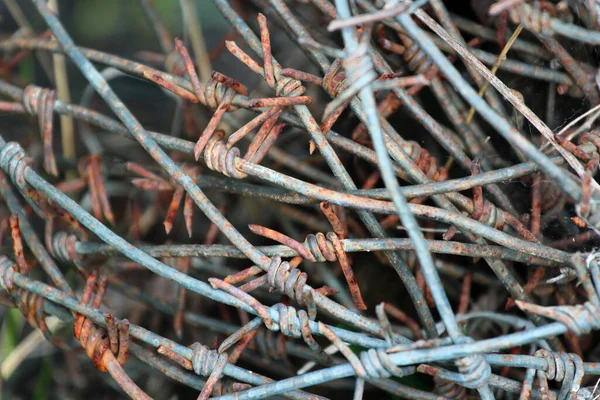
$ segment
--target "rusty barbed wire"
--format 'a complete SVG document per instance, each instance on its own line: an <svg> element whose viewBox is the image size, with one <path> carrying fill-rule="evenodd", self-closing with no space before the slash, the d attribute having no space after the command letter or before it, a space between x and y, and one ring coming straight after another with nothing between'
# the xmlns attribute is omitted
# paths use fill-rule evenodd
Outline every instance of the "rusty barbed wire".
<svg viewBox="0 0 600 400"><path fill-rule="evenodd" d="M200 68L203 82L184 40L175 39L150 1L139 1L159 40L161 53L140 52L137 57L158 68L76 45L43 0L33 1L51 32L41 36L16 34L0 43L5 58L0 66L0 113L38 116L39 145L7 130L0 138L0 194L7 206L0 209L0 242L14 258L0 257L1 303L15 307L52 343L70 352L69 340L55 338L46 321L50 315L74 324L74 337L99 371L109 372L119 387L132 398L148 398L153 387L122 368L129 356L153 367L152 380L163 375L201 392L199 398L243 399L282 396L295 399L324 398L301 390L309 386L328 397L382 397L381 391L412 399L462 398L476 394L488 400L505 391L521 398L594 398L593 376L600 375L593 336L600 328L600 271L596 249L600 235L597 174L600 140L597 128L598 66L589 49L600 42L598 10L538 0L475 2L475 13L483 23L450 14L443 1L316 0L296 2L255 0L235 6L227 0L211 2L235 30L206 54L214 62L226 48L234 57L225 74ZM13 80L14 69L33 49L66 54L118 118L57 99L53 89ZM144 115L125 106L91 62L107 65L161 87L177 98L187 138L145 130ZM118 150L107 144L69 160L53 150L54 113L70 116L100 128L109 141L118 136L136 140ZM495 64L496 50L520 23L526 29L494 76L484 65ZM292 56L280 36L284 32L305 51L308 61ZM556 135L550 121L589 110ZM150 309L151 317L120 304L122 294ZM393 376L421 380L424 374L434 378L425 390ZM536 115L526 104L546 107L547 121ZM537 101L544 84L552 95L544 105ZM261 78L257 84L232 67L237 66ZM345 49L332 47L339 29ZM486 81L495 89L476 93ZM256 34L247 24L257 22Z"/></svg>

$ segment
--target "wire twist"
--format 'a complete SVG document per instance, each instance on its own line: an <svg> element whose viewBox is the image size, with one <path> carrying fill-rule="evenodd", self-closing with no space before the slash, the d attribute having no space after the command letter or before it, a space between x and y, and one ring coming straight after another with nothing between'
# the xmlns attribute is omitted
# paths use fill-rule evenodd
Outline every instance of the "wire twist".
<svg viewBox="0 0 600 400"><path fill-rule="evenodd" d="M410 158L415 162L420 170L427 175L428 178L435 181L442 181L446 180L448 176L448 172L446 168L439 165L437 158L433 157L430 153L416 142L414 141L406 141L399 146L407 155ZM402 173L401 177L406 180L409 180L406 174Z"/></svg>
<svg viewBox="0 0 600 400"><path fill-rule="evenodd" d="M360 353L359 357L363 368L366 373L362 376L358 374L359 370L356 370L358 376L370 379L380 379L393 377L402 377L414 374L416 370L415 366L399 367L393 363L384 349L370 349Z"/></svg>
<svg viewBox="0 0 600 400"><path fill-rule="evenodd" d="M225 134L224 130L217 130L210 138L203 150L203 157L208 168L212 170L237 179L243 179L248 175L240 171L235 166L235 158L240 156L241 153L238 147L232 147L228 148L226 142L222 140Z"/></svg>
<svg viewBox="0 0 600 400"><path fill-rule="evenodd" d="M276 74L276 81L274 89L275 93L278 97L289 97L302 96L306 92L306 88L302 84L302 82L296 79L278 74Z"/></svg>
<svg viewBox="0 0 600 400"><path fill-rule="evenodd" d="M254 341L257 347L259 353L264 357L270 359L277 360L281 360L285 359L286 353L283 338L284 340L284 336L276 335L270 330L266 330L260 329L255 336Z"/></svg>
<svg viewBox="0 0 600 400"><path fill-rule="evenodd" d="M333 97L337 97L345 90L346 86L346 70L342 66L342 60L338 58L330 65L325 74L322 81L322 85L323 89Z"/></svg>
<svg viewBox="0 0 600 400"><path fill-rule="evenodd" d="M56 96L56 92L50 89L46 89L33 85L28 85L24 90L22 100L25 110L32 115L37 115L44 149L44 169L49 173L58 177L58 170L52 146L53 142L52 135L53 130L54 104Z"/></svg>
<svg viewBox="0 0 600 400"><path fill-rule="evenodd" d="M90 319L81 314L77 314L74 324L74 336L78 339L85 350L88 357L92 359L96 368L102 372L107 372L108 368L107 363L115 360L115 355L118 365L124 365L128 359L129 331L129 324L128 320L122 320L118 325L111 314L105 314L105 320L107 325L107 329L94 327L94 322ZM102 278L97 281L98 275L97 271L93 271L87 278L85 288L79 304L88 305L96 309L100 307L106 290L107 282L107 278ZM97 288L94 296L93 293L95 284Z"/></svg>
<svg viewBox="0 0 600 400"><path fill-rule="evenodd" d="M207 382L201 392L199 398L208 399L221 377L224 370L228 363L228 357L226 353L220 353L197 342L191 345L190 347L193 351L192 360L192 367L194 372L199 375L208 376Z"/></svg>
<svg viewBox="0 0 600 400"><path fill-rule="evenodd" d="M0 285L6 292L10 294L14 290L13 277L15 270L16 263L5 255L1 255L0 258Z"/></svg>
<svg viewBox="0 0 600 400"><path fill-rule="evenodd" d="M219 354L216 350L212 350L206 346L196 342L189 347L193 350L192 363L192 368L195 373L202 376L208 376L215 372L218 362L223 359L227 360L227 355L223 353Z"/></svg>
<svg viewBox="0 0 600 400"><path fill-rule="evenodd" d="M313 320L316 316L316 304L314 300L314 295L313 290L310 286L306 285L307 279L307 274L301 271L297 268L292 268L288 261L282 261L281 257L275 255L272 259L267 271L267 280L270 286L284 293L291 298L296 300L299 304L307 307L308 311L308 317Z"/></svg>
<svg viewBox="0 0 600 400"><path fill-rule="evenodd" d="M569 330L578 336L584 335L600 329L600 307L591 302L587 302L583 304L575 305L544 307L537 305L520 301L516 301L517 304L522 310L554 320L563 323Z"/></svg>
<svg viewBox="0 0 600 400"><path fill-rule="evenodd" d="M538 6L533 6L527 3L523 3L511 10L511 12L520 22L525 28L535 33L547 36L553 35L553 31L550 26L550 22L551 16L548 11L542 9Z"/></svg>
<svg viewBox="0 0 600 400"><path fill-rule="evenodd" d="M347 283L354 303L359 309L364 310L367 308L353 271L350 260L346 254L342 243L337 234L333 232L329 232L325 235L319 232L315 235L308 235L304 245L310 251L312 256L318 261L322 261L327 260L333 262L338 261Z"/></svg>
<svg viewBox="0 0 600 400"><path fill-rule="evenodd" d="M80 257L76 250L76 244L78 241L76 234L60 231L53 236L51 244L52 246L49 250L54 257L61 262L66 263L74 263L81 272L85 271L84 270Z"/></svg>
<svg viewBox="0 0 600 400"><path fill-rule="evenodd" d="M465 387L460 385L455 382L443 379L435 375L433 379L434 383L434 393L438 394L444 398L453 400L464 399L467 395Z"/></svg>
<svg viewBox="0 0 600 400"><path fill-rule="evenodd" d="M341 243L339 238L334 232L328 232L326 235L320 232L313 234L308 234L303 245L312 255L316 261L321 262L329 261L330 262L334 262L338 260L338 255L334 243L339 242Z"/></svg>
<svg viewBox="0 0 600 400"><path fill-rule="evenodd" d="M482 214L477 220L483 224L494 228L500 231L502 231L506 223L505 219L505 215L503 211L499 209L492 203L488 201L484 201L483 210Z"/></svg>
<svg viewBox="0 0 600 400"><path fill-rule="evenodd" d="M223 101L226 100L226 96L229 91L236 91L232 88L232 84L239 84L238 82L224 75L214 72L213 72L204 89L204 94L206 102L206 105L214 110L216 110ZM233 105L228 102L227 112L237 111L238 107Z"/></svg>
<svg viewBox="0 0 600 400"><path fill-rule="evenodd" d="M15 286L13 282L14 268L16 264L6 256L2 256L0 260L0 286L5 289L9 295L13 303L21 312L26 318L28 322L32 327L40 330L47 341L52 341L51 335L46 320L46 314L43 308L44 298L36 293L31 292L25 289Z"/></svg>
<svg viewBox="0 0 600 400"><path fill-rule="evenodd" d="M377 379L388 378L392 376L401 377L414 374L416 371L416 367L412 366L399 367L394 364L384 349L371 349L361 352L358 356L327 326L319 322L319 332L329 339L332 343L346 358L356 373L357 377L364 379Z"/></svg>
<svg viewBox="0 0 600 400"><path fill-rule="evenodd" d="M548 380L553 380L558 382L562 382L561 388L556 400L564 400L572 398L576 398L581 386L581 382L584 375L584 365L582 360L577 354L571 353L563 353L551 352L544 349L540 349L533 354L542 358L547 362L547 367L545 371L541 370L536 370L541 392L548 391Z"/></svg>
<svg viewBox="0 0 600 400"><path fill-rule="evenodd" d="M25 168L32 164L32 160L27 156L19 143L15 142L8 142L0 151L0 165L3 170L7 172L10 178L17 186L20 190L25 191L27 190L28 186L25 180L24 175Z"/></svg>
<svg viewBox="0 0 600 400"><path fill-rule="evenodd" d="M486 385L491 376L491 368L485 359L484 354L474 354L454 360L458 368L458 373L441 369L439 369L438 375L440 379L443 379L454 382L468 389L476 389ZM465 344L472 343L473 339L469 337L462 337L455 344Z"/></svg>
<svg viewBox="0 0 600 400"><path fill-rule="evenodd" d="M310 329L309 320L314 320L314 315L311 319L306 310L297 310L293 307L279 303L272 307L278 314L279 320L278 328L283 335L290 337L298 338L302 337L305 343L316 353L323 355L321 347L314 338Z"/></svg>
<svg viewBox="0 0 600 400"><path fill-rule="evenodd" d="M418 44L407 35L403 33L400 33L400 38L402 42L403 46L398 49L397 53L401 55L409 68L412 72L429 77L437 73L437 69L427 55L423 52Z"/></svg>
<svg viewBox="0 0 600 400"><path fill-rule="evenodd" d="M10 141L0 151L0 167L7 173L9 177L23 195L27 202L40 217L46 219L47 215L42 206L37 203L35 199L40 200L39 192L36 191L28 185L25 179L25 170L33 164L33 160L25 154L24 150L18 142Z"/></svg>
<svg viewBox="0 0 600 400"><path fill-rule="evenodd" d="M416 73L427 75L429 71L433 68L435 68L432 62L416 43L406 35L402 35L403 40L405 47L402 55L410 70Z"/></svg>
<svg viewBox="0 0 600 400"><path fill-rule="evenodd" d="M485 358L482 354L478 354L460 358L455 361L459 369L460 374L462 375L462 379L458 380L457 382L466 388L473 389L479 388L485 385L491 376L491 366L486 362Z"/></svg>
<svg viewBox="0 0 600 400"><path fill-rule="evenodd" d="M346 81L350 83L350 85L347 90L356 93L364 87L377 79L378 75L376 71L369 52L368 42L362 41L353 52L349 53L343 58L342 63L346 72Z"/></svg>
<svg viewBox="0 0 600 400"><path fill-rule="evenodd" d="M26 318L31 326L40 330L45 338L50 342L51 336L46 320L46 315L43 309L44 299L42 296L22 288L15 288L10 294L13 299L15 304Z"/></svg>

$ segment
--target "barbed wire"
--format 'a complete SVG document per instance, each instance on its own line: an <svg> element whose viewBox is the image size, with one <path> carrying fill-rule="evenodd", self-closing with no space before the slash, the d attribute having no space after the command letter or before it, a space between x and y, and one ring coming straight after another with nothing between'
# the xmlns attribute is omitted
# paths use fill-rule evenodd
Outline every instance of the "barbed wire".
<svg viewBox="0 0 600 400"><path fill-rule="evenodd" d="M0 192L8 211L0 230L0 244L10 240L14 258L0 257L0 285L12 305L51 343L69 350L70 342L53 334L45 320L50 314L74 325L74 335L99 371L108 372L126 394L135 399L150 398L142 382L135 382L122 367L130 354L176 381L200 391L199 398L252 399L281 395L294 399L325 398L302 390L341 379L358 400L374 387L405 398L461 398L474 391L483 399L493 399L498 391L519 394L520 398L592 398L595 391L583 386L600 367L587 358L593 351L581 339L600 329L600 272L592 246L598 229L598 132L592 129L576 141L568 134L558 136L488 68L490 53L473 50L461 35L467 32L484 42L505 37L510 23L520 24L546 47L541 49L523 37L514 48L525 61L507 60L512 73L531 79L531 54L558 59L563 71L539 71L565 96L583 97L592 108L598 102L597 67L575 58L558 41L562 36L582 47L598 44L598 22L578 9L581 26L565 6L537 0L494 5L489 16L498 32L469 21L452 19L443 2L377 1L251 1L261 12L256 17L258 35L249 27L255 16L242 15L226 0L212 1L237 34L222 47L265 83L254 89L215 70L203 83L184 41L172 37L149 1L140 2L155 28L164 54L143 53L145 58L159 61L167 71L76 45L44 0L33 1L55 39L16 35L0 43L1 52L43 50L66 55L115 114L115 119L88 108L59 101L53 90L30 83L23 89L0 79L0 94L12 100L0 102L0 112L38 116L45 176L38 173L37 152L24 140L0 137ZM92 61L151 82L181 98L188 139L148 131L119 98ZM67 160L53 150L54 113L69 116L137 142L145 153L124 160L108 151ZM190 347L135 324L100 306L116 307L114 290L172 318L178 341L192 339ZM304 49L323 77L279 63L274 56L283 30ZM131 268L146 270L177 285L176 300L164 302L160 295L129 284L123 272ZM378 278L385 279L388 265L401 280L393 288L404 296L399 307L376 306ZM343 50L316 41L333 34L301 20L302 13L311 13L342 32ZM402 107L432 138L410 134L394 119ZM431 116L438 111L415 99L429 89L454 128L448 128ZM583 230L592 232L574 245L588 260L562 249L547 234L563 240ZM393 379L419 374L432 375L434 384L430 392ZM527 138L506 110L510 104L540 132ZM478 303L474 294L502 288L506 293L498 304ZM220 316L191 308L188 293L202 296ZM134 193L128 215L121 210L118 183ZM147 233L155 222L161 222L170 242L157 243ZM177 215L181 207L187 239L204 232L204 244L180 239ZM202 327L220 336L211 347L206 336L188 332L187 326ZM267 357L276 361L278 380L262 375ZM220 196L226 192L248 215L239 217ZM495 89L481 98L474 87L489 81ZM505 329L498 334L483 323L489 316ZM501 185L512 179L524 186L514 193ZM249 211L244 201L254 201L265 217ZM297 364L296 358L319 366L316 372ZM473 123L466 121L469 106L480 116ZM45 223L41 238L34 226L39 218ZM258 236L279 245L254 245ZM517 325L510 317L521 310L525 315ZM538 148L544 138L553 147L545 152ZM562 382L558 390L551 389L547 380ZM78 273L73 279L65 272L74 266ZM253 370L236 366L243 358ZM306 156L295 146L306 143ZM221 259L245 261L224 265Z"/></svg>

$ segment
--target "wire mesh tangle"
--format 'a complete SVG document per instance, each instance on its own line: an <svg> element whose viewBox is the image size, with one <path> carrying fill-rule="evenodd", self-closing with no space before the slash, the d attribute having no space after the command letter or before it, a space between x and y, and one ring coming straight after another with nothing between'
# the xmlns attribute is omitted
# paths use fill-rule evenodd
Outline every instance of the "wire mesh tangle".
<svg viewBox="0 0 600 400"><path fill-rule="evenodd" d="M213 0L211 4L231 26L223 38L204 41L194 1L182 0L184 39L175 39L151 0L138 1L162 52L140 51L127 58L76 45L55 10L45 0L31 0L49 31L37 35L17 2L4 2L21 29L0 40L0 113L13 117L0 137L0 242L9 246L0 259L0 305L16 308L48 342L69 354L86 354L75 361L109 374L114 389L136 400L160 397L155 378L173 394L183 387L199 392L198 399L320 398L381 398L438 399L445 398L596 399L600 370L595 338L600 327L600 257L595 249L600 237L600 188L595 179L600 157L598 64L594 47L600 43L600 19L595 2L528 0L473 1L468 12L442 0L253 0L248 2ZM161 119L174 121L168 133L147 130L149 100L139 96L128 107L115 90L118 76L131 76L159 91ZM49 84L22 80L16 71L22 61L35 54L42 66L48 53L56 55L47 71ZM79 103L69 101L69 86L56 56L74 66L87 85ZM31 137L12 133L10 126L25 123L28 116L36 119ZM51 319L74 326L66 335ZM110 112L89 100L94 91ZM211 71L213 63L229 73Z"/></svg>

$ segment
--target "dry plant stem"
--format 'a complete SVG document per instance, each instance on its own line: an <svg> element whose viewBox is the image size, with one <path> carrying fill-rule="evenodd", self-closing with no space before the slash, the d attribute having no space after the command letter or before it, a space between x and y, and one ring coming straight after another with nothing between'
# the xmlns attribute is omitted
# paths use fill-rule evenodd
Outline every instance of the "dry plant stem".
<svg viewBox="0 0 600 400"><path fill-rule="evenodd" d="M53 54L53 60L54 70L57 93L59 99L66 103L70 103L70 97L69 84L66 67L66 61L64 56L59 54ZM73 159L76 158L75 140L74 133L74 122L72 118L67 116L60 116L61 128L61 139L63 154L64 157ZM49 0L49 7L58 14L58 0ZM73 177L73 173L69 174Z"/></svg>
<svg viewBox="0 0 600 400"><path fill-rule="evenodd" d="M196 5L195 0L180 0L180 2L184 17L186 26L189 33L197 65L199 70L200 80L205 83L209 80L212 72L212 68L209 55L208 54Z"/></svg>
<svg viewBox="0 0 600 400"><path fill-rule="evenodd" d="M496 62L491 69L490 72L495 75L502 62L504 61L508 52L518 37L523 28L523 25L518 25L499 55ZM466 124L470 124L475 114L475 108L471 107L467 116L466 120ZM485 81L485 83L481 87L478 93L481 97L484 94L489 86L489 81Z"/></svg>
<svg viewBox="0 0 600 400"><path fill-rule="evenodd" d="M456 26L452 20L445 6L441 0L431 0L431 6L435 14L440 21L441 24L458 43L459 43L466 48L467 44ZM500 116L505 116L506 112L500 99L496 92L487 90L483 93L489 104ZM486 82L468 62L465 64L470 76L481 89Z"/></svg>

